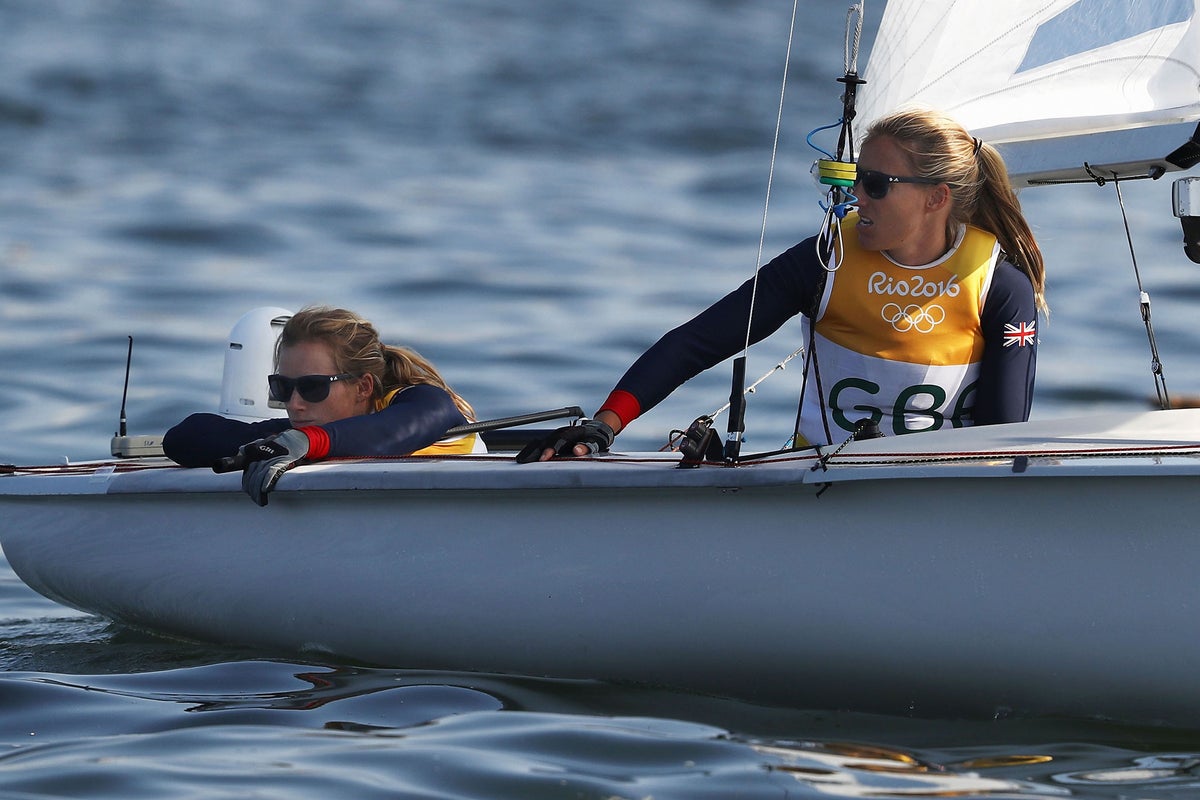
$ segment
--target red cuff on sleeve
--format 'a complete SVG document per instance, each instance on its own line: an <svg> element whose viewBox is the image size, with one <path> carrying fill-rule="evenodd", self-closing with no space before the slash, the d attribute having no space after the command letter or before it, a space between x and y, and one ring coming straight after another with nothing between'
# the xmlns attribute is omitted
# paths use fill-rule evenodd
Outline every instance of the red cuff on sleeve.
<svg viewBox="0 0 1200 800"><path fill-rule="evenodd" d="M305 426L296 429L306 435L309 440L309 450L305 457L309 460L319 460L328 457L330 446L330 438L326 430L319 426Z"/></svg>
<svg viewBox="0 0 1200 800"><path fill-rule="evenodd" d="M623 390L614 390L602 404L600 410L606 410L616 414L621 421L622 429L642 414L640 403L632 394Z"/></svg>

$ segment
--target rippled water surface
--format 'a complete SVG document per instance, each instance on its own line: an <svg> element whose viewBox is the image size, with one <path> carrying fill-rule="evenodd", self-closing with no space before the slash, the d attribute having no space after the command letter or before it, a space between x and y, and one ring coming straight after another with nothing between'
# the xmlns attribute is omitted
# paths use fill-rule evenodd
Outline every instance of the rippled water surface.
<svg viewBox="0 0 1200 800"><path fill-rule="evenodd" d="M159 432L189 412L216 408L225 334L242 313L257 306L346 305L375 320L386 336L427 354L487 418L577 403L591 410L630 362L660 334L751 274L756 260L791 5L761 0L513 0L232 2L0 0L0 403L0 462L40 463L105 456L119 413L127 337L136 339L128 406L131 432ZM1189 797L1200 791L1200 733L1065 719L923 720L756 707L653 688L296 663L288 654L229 651L150 638L42 600L0 563L0 795L15 797L632 797L982 796ZM1075 408L1147 409L1154 390L1136 283L1112 186L1029 191L1022 198L1048 256L1051 320L1042 326L1036 416L1049 418ZM804 134L837 118L844 6L802 2L764 248L766 258L812 232L819 216ZM1124 189L1169 388L1182 395L1198 391L1192 306L1200 296L1197 268L1183 259L1166 181ZM719 369L694 381L622 435L627 446L657 446L667 431L723 404L729 374ZM775 447L791 428L799 372L786 370L757 391L747 416L752 446ZM749 358L752 378L767 371L800 343L784 332Z"/></svg>
<svg viewBox="0 0 1200 800"><path fill-rule="evenodd" d="M1193 797L1200 787L1200 732L1136 727L1094 721L1041 719L930 720L770 708L646 687L471 674L390 670L270 659L267 654L190 645L145 636L42 601L6 572L0 591L0 797L330 797L531 798L858 797Z"/></svg>

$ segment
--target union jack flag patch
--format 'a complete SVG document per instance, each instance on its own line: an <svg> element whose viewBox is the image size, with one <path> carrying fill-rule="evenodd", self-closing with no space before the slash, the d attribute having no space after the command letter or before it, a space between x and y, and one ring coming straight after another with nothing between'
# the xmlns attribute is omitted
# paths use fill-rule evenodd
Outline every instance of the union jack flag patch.
<svg viewBox="0 0 1200 800"><path fill-rule="evenodd" d="M1023 322L1018 325L1004 324L1005 330L1003 340L1004 347L1009 347L1015 344L1020 347L1031 346L1036 343L1036 337L1035 322Z"/></svg>

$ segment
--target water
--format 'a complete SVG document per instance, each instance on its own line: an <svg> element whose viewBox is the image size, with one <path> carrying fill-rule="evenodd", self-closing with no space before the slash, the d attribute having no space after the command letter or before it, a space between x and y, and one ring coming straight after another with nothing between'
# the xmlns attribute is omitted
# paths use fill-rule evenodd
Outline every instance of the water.
<svg viewBox="0 0 1200 800"><path fill-rule="evenodd" d="M584 0L290 2L285 10L264 0L157 1L0 0L0 403L0 461L27 464L105 456L118 417L127 335L136 339L128 406L131 433L158 433L189 412L216 408L225 333L244 311L260 305L344 304L376 320L387 338L423 351L487 418L577 403L591 410L629 363L660 334L742 280L755 266L790 5L759 0ZM1047 719L921 720L758 707L642 687L295 663L288 654L225 650L146 637L40 599L0 564L0 795L15 797L728 797L940 795L1185 797L1196 793L1200 732ZM1036 417L1076 409L1148 409L1154 390L1132 268L1111 186L1030 191L1022 198L1048 256L1051 320L1042 327ZM837 117L843 6L803 3L764 250L767 258L810 232L817 212L804 133ZM1198 389L1188 358L1198 345L1188 308L1200 295L1194 267L1183 259L1166 181L1124 189L1169 387L1179 395ZM668 431L721 406L728 393L728 371L712 370L621 435L625 447L657 446ZM765 382L749 406L750 446L776 446L791 428L797 371ZM749 358L752 378L767 371L799 343L784 333Z"/></svg>

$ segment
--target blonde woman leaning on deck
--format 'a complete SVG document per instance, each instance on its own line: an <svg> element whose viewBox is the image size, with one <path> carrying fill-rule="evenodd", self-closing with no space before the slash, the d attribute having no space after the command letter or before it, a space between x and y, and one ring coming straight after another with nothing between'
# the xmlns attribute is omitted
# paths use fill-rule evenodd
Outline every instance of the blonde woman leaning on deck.
<svg viewBox="0 0 1200 800"><path fill-rule="evenodd" d="M449 429L474 420L472 407L449 387L432 364L408 348L384 345L372 323L344 309L318 307L301 310L287 321L276 344L276 373L262 378L269 383L271 399L285 405L288 417L249 423L213 414L193 414L171 429L164 439L164 453L183 466L208 467L236 455L244 465L243 488L261 506L281 474L301 460L312 461L333 457L471 453L482 446L475 434L449 439L443 438Z"/></svg>

